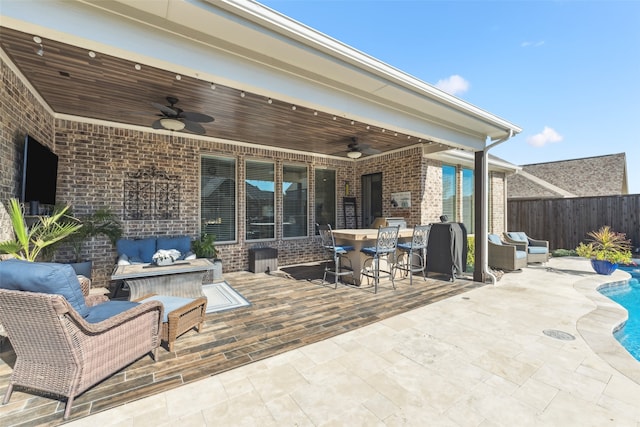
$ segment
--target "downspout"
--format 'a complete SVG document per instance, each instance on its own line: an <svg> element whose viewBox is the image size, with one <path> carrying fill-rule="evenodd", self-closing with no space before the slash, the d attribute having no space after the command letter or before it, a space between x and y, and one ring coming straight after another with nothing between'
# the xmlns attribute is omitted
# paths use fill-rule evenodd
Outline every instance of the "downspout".
<svg viewBox="0 0 640 427"><path fill-rule="evenodd" d="M486 147L484 151L482 168L483 170L483 182L484 182L482 194L483 199L482 208L483 212L481 213L487 222L487 232L489 229L488 205L489 181L488 151L492 148L510 139L513 135L513 130L509 129L509 135L503 138L493 141ZM497 280L496 276L490 271L488 264L488 240L485 235L481 240L481 246L483 263L482 268L483 274L490 277L492 286L496 284Z"/></svg>

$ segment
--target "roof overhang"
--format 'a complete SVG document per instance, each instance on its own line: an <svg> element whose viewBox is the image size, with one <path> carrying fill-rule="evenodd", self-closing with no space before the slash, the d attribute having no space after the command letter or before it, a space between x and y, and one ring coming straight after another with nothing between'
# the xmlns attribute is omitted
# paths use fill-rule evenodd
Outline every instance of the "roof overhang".
<svg viewBox="0 0 640 427"><path fill-rule="evenodd" d="M521 129L503 119L439 90L434 87L253 1L191 0L124 1L106 0L66 1L62 0L20 1L2 0L2 25L88 49L92 49L198 79L237 88L314 109L462 149L474 151L483 150L487 141L507 137L510 132L519 133Z"/></svg>

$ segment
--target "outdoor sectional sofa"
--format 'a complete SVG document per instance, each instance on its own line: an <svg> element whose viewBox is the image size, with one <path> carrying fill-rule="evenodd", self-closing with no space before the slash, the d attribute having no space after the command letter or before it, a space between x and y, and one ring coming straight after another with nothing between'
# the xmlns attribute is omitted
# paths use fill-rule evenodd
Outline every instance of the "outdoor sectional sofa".
<svg viewBox="0 0 640 427"><path fill-rule="evenodd" d="M118 255L117 263L120 265L132 264L149 263L153 262L153 257L158 251L162 250L166 251L175 250L180 253L176 260L185 260L197 258L191 250L191 238L188 236L176 236L172 237L166 236L160 236L158 237L150 237L139 239L130 239L126 238L120 239L116 242L116 247Z"/></svg>

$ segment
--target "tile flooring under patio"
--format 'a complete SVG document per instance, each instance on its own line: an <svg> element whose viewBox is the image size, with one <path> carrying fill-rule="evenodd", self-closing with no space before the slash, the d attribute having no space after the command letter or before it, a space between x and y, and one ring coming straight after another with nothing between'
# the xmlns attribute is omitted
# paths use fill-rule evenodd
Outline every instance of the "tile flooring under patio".
<svg viewBox="0 0 640 427"><path fill-rule="evenodd" d="M624 311L595 290L602 283L627 280L628 274L617 271L612 277L595 275L586 259L553 258L546 265L526 268L523 272L506 274L495 286L485 286L416 308L351 331L136 401L69 423L74 427L102 425L125 426L298 426L523 426L583 427L588 426L640 426L640 364L621 347L611 334L612 328L624 319ZM573 335L574 340L561 340L545 334L546 329ZM358 291L343 289L348 295L363 298ZM433 286L417 282L419 288ZM318 290L304 287L312 294ZM402 285L398 294L406 291Z"/></svg>
<svg viewBox="0 0 640 427"><path fill-rule="evenodd" d="M178 388L196 381L348 332L379 321L467 291L482 285L464 278L455 281L415 278L411 288L408 279L397 281L397 290L392 290L390 282L381 283L378 293L374 295L371 287L360 288L341 286L336 290L318 280L307 280L303 277L318 277L318 266L299 266L289 270L290 274L256 274L245 272L225 274L225 279L252 304L248 307L207 315L205 326L200 334L190 331L177 340L174 351L170 353L163 348L158 350L158 360L155 364L149 356L145 357L76 398L71 414L71 420L80 418ZM9 404L0 407L0 425L57 425L62 423L63 402L15 389ZM4 394L14 360L10 345L5 345L0 356L0 393Z"/></svg>

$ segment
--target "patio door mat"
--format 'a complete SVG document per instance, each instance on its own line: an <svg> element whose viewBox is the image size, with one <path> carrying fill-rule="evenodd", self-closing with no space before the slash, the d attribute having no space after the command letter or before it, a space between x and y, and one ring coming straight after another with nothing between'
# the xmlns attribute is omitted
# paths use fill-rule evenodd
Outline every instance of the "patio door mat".
<svg viewBox="0 0 640 427"><path fill-rule="evenodd" d="M248 301L225 281L217 283L206 284L201 287L208 300L206 314L210 313L228 310L251 305Z"/></svg>
<svg viewBox="0 0 640 427"><path fill-rule="evenodd" d="M278 270L285 273L285 277L290 278L297 280L303 280L314 281L323 279L324 269L325 263L309 263L307 264L301 264L292 266L282 267Z"/></svg>

